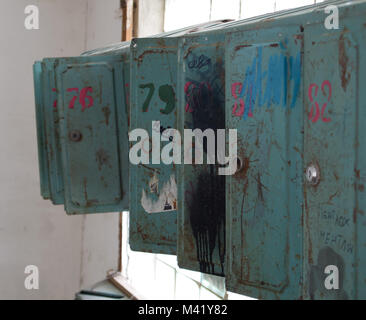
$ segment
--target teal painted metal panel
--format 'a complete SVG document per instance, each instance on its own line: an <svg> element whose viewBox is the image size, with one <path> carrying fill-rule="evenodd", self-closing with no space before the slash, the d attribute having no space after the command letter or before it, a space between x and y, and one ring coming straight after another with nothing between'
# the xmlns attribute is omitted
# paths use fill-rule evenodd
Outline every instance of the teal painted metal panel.
<svg viewBox="0 0 366 320"><path fill-rule="evenodd" d="M313 24L305 29L305 39L304 62L307 67L304 71L304 167L316 166L319 176L319 181L304 183L304 225L306 229L304 257L304 293L306 298L315 299L366 299L365 284L365 223L364 212L365 194L364 190L365 178L365 159L363 122L366 118L364 109L366 98L362 85L365 81L366 27L365 23L366 5L355 6L340 7L340 30L325 30L321 24ZM327 265L336 265L339 271L339 290L327 290L324 285L325 277L324 270Z"/></svg>
<svg viewBox="0 0 366 320"><path fill-rule="evenodd" d="M178 265L182 268L224 276L225 251L225 177L218 175L218 166L213 164L207 164L207 150L203 147L204 159L204 164L186 164L178 167L178 220ZM185 129L199 129L203 132L208 129L225 129L225 81L224 58L224 35L205 35L185 37L180 40L179 53L178 84L178 129L182 136ZM192 144L192 153L194 158L193 146L198 144L196 139ZM204 145L202 140L200 145Z"/></svg>
<svg viewBox="0 0 366 320"><path fill-rule="evenodd" d="M227 128L238 128L238 155L242 169L227 179L227 259L226 282L228 290L264 299L346 299L365 299L365 237L361 227L365 222L362 206L365 202L363 165L365 154L361 122L366 114L362 107L366 98L359 86L366 77L361 70L366 70L365 51L365 18L366 6L365 1L337 2L340 16L340 30L327 30L324 26L324 6L305 10L266 22L262 28L248 24L226 36L226 116ZM326 267L330 265L336 266L339 272L339 290L328 290L325 285L327 276Z"/></svg>
<svg viewBox="0 0 366 320"><path fill-rule="evenodd" d="M282 27L231 34L227 37L226 48L226 106L227 128L238 128L238 161L239 169L235 175L227 177L227 213L228 269L226 278L228 290L262 298L286 297L291 298L300 297L301 263L302 250L300 237L302 233L301 218L302 182L296 168L302 168L302 160L296 149L302 149L302 92L299 87L302 63L302 36L298 27Z"/></svg>
<svg viewBox="0 0 366 320"><path fill-rule="evenodd" d="M116 212L126 210L128 206L128 159L127 120L123 74L123 62L121 57L95 56L58 59L56 68L60 135L62 154L62 167L65 192L65 208L68 214L108 212Z"/></svg>
<svg viewBox="0 0 366 320"><path fill-rule="evenodd" d="M42 78L42 62L38 61L33 64L34 91L35 93L35 110L37 133L38 157L39 168L40 188L41 196L45 199L50 199L49 175L49 171L48 166L46 137L45 130L44 107L43 103Z"/></svg>
<svg viewBox="0 0 366 320"><path fill-rule="evenodd" d="M176 229L177 199L176 166L163 164L152 164L151 145L149 138L142 141L142 152L147 152L150 160L148 164L130 165L130 245L133 250L171 254L175 254L177 234ZM130 132L135 129L145 129L150 137L152 137L152 131L160 135L159 127L152 127L152 121L160 121L161 128L176 128L177 115L176 104L177 50L177 39L172 38L164 39L134 39L131 48L131 80L130 85L131 99L130 122Z"/></svg>
<svg viewBox="0 0 366 320"><path fill-rule="evenodd" d="M43 59L42 64L42 83L43 105L43 112L45 127L45 136L49 173L49 182L51 198L52 203L56 205L63 204L64 202L64 188L62 172L61 147L59 137L59 125L58 127L59 120L57 96L56 84L55 65L56 59Z"/></svg>
<svg viewBox="0 0 366 320"><path fill-rule="evenodd" d="M130 131L139 128L146 130L151 137L153 132L159 134L168 128L177 129L177 100L176 96L177 68L177 54L178 38L175 37L204 30L209 27L221 24L225 22L220 20L189 27L148 38L134 39L131 44L131 67L130 96L131 100L130 121ZM130 165L130 245L133 250L159 253L176 254L177 232L177 206L178 208L176 165L152 164L151 150L151 141L149 142L150 148L144 151L149 153L150 160L149 164ZM160 121L160 127L152 127L152 121ZM162 147L167 143L161 142ZM147 144L148 140L143 143Z"/></svg>

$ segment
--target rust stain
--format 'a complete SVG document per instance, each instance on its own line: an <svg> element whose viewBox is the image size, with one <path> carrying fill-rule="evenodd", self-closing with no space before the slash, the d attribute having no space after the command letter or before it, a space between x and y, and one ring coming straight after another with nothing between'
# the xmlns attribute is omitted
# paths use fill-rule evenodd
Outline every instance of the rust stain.
<svg viewBox="0 0 366 320"><path fill-rule="evenodd" d="M355 167L354 171L357 179L361 178L360 177L360 170L357 170Z"/></svg>
<svg viewBox="0 0 366 320"><path fill-rule="evenodd" d="M194 49L199 47L201 45L197 44L196 45L192 45L191 48L190 46L183 57L183 59L186 59L191 53Z"/></svg>
<svg viewBox="0 0 366 320"><path fill-rule="evenodd" d="M87 125L86 127L90 132L91 136L93 133L93 127L91 125Z"/></svg>
<svg viewBox="0 0 366 320"><path fill-rule="evenodd" d="M329 200L328 198L328 203L331 203L332 199L338 194L338 192L337 190L334 194L330 195Z"/></svg>
<svg viewBox="0 0 366 320"><path fill-rule="evenodd" d="M101 170L103 165L108 165L110 169L112 167L109 164L109 156L106 151L102 148L96 152L96 160L98 164L98 169Z"/></svg>
<svg viewBox="0 0 366 320"><path fill-rule="evenodd" d="M353 213L353 221L356 225L357 221L357 208L354 208Z"/></svg>
<svg viewBox="0 0 366 320"><path fill-rule="evenodd" d="M144 227L143 229L139 223L137 226L137 228L138 234L141 235L141 236L144 241L149 238L149 235L144 232Z"/></svg>
<svg viewBox="0 0 366 320"><path fill-rule="evenodd" d="M303 160L303 155L299 149L295 146L294 145L293 149L300 154L300 155Z"/></svg>
<svg viewBox="0 0 366 320"><path fill-rule="evenodd" d="M237 51L241 49L242 48L249 47L253 46L251 44L248 44L244 45L240 45L236 46L234 50Z"/></svg>
<svg viewBox="0 0 366 320"><path fill-rule="evenodd" d="M141 55L134 59L138 64L138 66L140 66L145 56L145 55L152 54L163 54L174 53L174 51L162 49L158 50L148 50L144 51Z"/></svg>
<svg viewBox="0 0 366 320"><path fill-rule="evenodd" d="M103 113L104 113L106 125L108 126L109 124L109 120L111 112L109 108L109 106L106 106L102 108Z"/></svg>
<svg viewBox="0 0 366 320"><path fill-rule="evenodd" d="M351 75L348 69L347 70L349 59L346 52L345 41L343 33L340 37L339 44L339 63L341 79L341 84L344 91L346 91Z"/></svg>
<svg viewBox="0 0 366 320"><path fill-rule="evenodd" d="M86 202L88 201L87 188L87 179L85 176L83 180L84 190L84 195Z"/></svg>
<svg viewBox="0 0 366 320"><path fill-rule="evenodd" d="M152 170L154 173L156 171L159 175L160 173L160 169L155 168L151 168L145 165L140 163L139 165L138 163L138 165L143 167L149 170Z"/></svg>
<svg viewBox="0 0 366 320"><path fill-rule="evenodd" d="M307 201L307 196L306 187L305 185L303 189L304 199L305 218L305 223L306 227L305 227L308 231L312 230L310 229L309 218L309 211ZM310 232L308 232L308 260L309 264L313 264L312 251L312 243L310 235Z"/></svg>

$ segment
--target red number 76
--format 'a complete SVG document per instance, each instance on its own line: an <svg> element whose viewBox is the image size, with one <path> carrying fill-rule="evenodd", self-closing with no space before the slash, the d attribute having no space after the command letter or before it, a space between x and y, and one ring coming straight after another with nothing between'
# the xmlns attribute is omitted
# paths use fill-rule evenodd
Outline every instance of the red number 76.
<svg viewBox="0 0 366 320"><path fill-rule="evenodd" d="M77 88L69 88L68 87L67 92L71 92L75 91L77 94L73 96L73 97L70 102L68 108L70 109L74 109L75 102L79 95L79 103L80 103L82 107L82 111L83 111L87 108L89 108L93 106L93 98L89 95L87 95L88 91L92 93L93 91L92 87L84 87L80 92L80 96L79 93L79 89ZM89 102L87 106L86 104L86 100L87 98Z"/></svg>

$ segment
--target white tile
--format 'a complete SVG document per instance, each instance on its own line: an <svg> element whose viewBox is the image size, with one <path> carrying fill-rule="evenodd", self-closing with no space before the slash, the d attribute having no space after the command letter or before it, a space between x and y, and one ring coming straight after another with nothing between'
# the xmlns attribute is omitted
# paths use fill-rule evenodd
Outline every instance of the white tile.
<svg viewBox="0 0 366 320"><path fill-rule="evenodd" d="M140 293L147 298L152 298L153 292L155 285L155 276L154 272L155 268L155 258L153 254L129 251L129 258L127 270L128 279L132 286Z"/></svg>
<svg viewBox="0 0 366 320"><path fill-rule="evenodd" d="M231 292L227 291L228 296L228 300L257 300L257 299L243 295L238 294Z"/></svg>
<svg viewBox="0 0 366 320"><path fill-rule="evenodd" d="M211 292L205 288L201 286L200 291L200 300L223 300L216 295Z"/></svg>
<svg viewBox="0 0 366 320"><path fill-rule="evenodd" d="M314 4L316 2L313 0L276 0L276 11L284 10L288 9L295 8L303 6L310 5Z"/></svg>
<svg viewBox="0 0 366 320"><path fill-rule="evenodd" d="M210 0L183 0L166 0L165 7L164 27L164 31L169 31L209 21L210 9Z"/></svg>
<svg viewBox="0 0 366 320"><path fill-rule="evenodd" d="M240 16L240 0L212 0L211 15L211 20L228 19L238 19Z"/></svg>
<svg viewBox="0 0 366 320"><path fill-rule="evenodd" d="M177 256L175 255L157 254L157 259L158 259L173 267L173 268L177 268L178 267L177 262Z"/></svg>
<svg viewBox="0 0 366 320"><path fill-rule="evenodd" d="M194 280L198 282L201 282L201 274L200 272L192 271L187 269L179 268L179 272Z"/></svg>
<svg viewBox="0 0 366 320"><path fill-rule="evenodd" d="M175 291L175 269L158 260L156 262L156 287L155 291L156 291L155 299L163 299L170 300L174 299Z"/></svg>
<svg viewBox="0 0 366 320"><path fill-rule="evenodd" d="M274 12L275 8L275 0L262 0L258 1L254 0L242 0L241 3L241 18L247 18L256 16L272 12Z"/></svg>
<svg viewBox="0 0 366 320"><path fill-rule="evenodd" d="M178 272L176 278L176 284L175 299L182 300L198 300L199 298L200 292L199 285L194 281L189 278Z"/></svg>

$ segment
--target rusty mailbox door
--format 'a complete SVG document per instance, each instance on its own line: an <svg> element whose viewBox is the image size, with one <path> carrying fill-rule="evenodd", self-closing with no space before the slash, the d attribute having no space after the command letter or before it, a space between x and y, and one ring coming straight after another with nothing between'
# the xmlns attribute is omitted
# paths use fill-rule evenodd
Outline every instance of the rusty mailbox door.
<svg viewBox="0 0 366 320"><path fill-rule="evenodd" d="M117 56L74 57L72 58L58 59L56 68L57 84L57 98L62 156L62 166L65 195L65 210L69 214L108 212L118 212L128 208L128 165L127 118L124 93L123 66L122 58Z"/></svg>
<svg viewBox="0 0 366 320"><path fill-rule="evenodd" d="M366 299L365 281L365 219L364 215L365 201L364 185L366 181L365 166L366 147L363 123L366 118L365 104L366 98L365 90L361 89L366 80L365 72L366 68L366 31L365 24L366 4L352 4L339 7L340 21L340 30L326 29L322 23L315 23L305 27L304 74L304 170L305 174L304 193L304 226L305 230L304 271L304 297L312 299ZM329 290L327 279L331 274L337 277L338 290Z"/></svg>
<svg viewBox="0 0 366 320"><path fill-rule="evenodd" d="M217 162L207 165L207 146L209 142L204 142L197 132L193 141L187 141L191 147L184 152L182 161L191 157L193 165L185 163L178 168L178 217L178 266L188 269L223 276L224 272L225 252L225 176L219 175ZM184 129L199 130L204 134L211 131L210 139L214 139L213 145L217 147L216 136L218 129L225 129L225 109L224 34L211 34L194 35L180 38L179 53L178 82L178 129L183 138ZM200 144L203 148L197 151L202 153L203 163L198 165L195 156L195 150Z"/></svg>
<svg viewBox="0 0 366 320"><path fill-rule="evenodd" d="M302 207L302 176L299 172L302 167L302 159L298 150L302 151L302 103L301 78L303 37L300 27L290 25L259 29L243 26L242 31L227 34L225 47L226 75L226 129L237 129L237 173L226 177L226 232L227 256L226 282L228 290L259 298L298 298L301 294L302 248L302 227L301 223Z"/></svg>
<svg viewBox="0 0 366 320"><path fill-rule="evenodd" d="M45 127L44 109L43 98L42 75L42 61L36 61L33 66L34 89L35 95L35 112L37 132L38 158L39 168L40 186L41 196L45 199L50 199L49 175L49 171L48 167L46 138Z"/></svg>
<svg viewBox="0 0 366 320"><path fill-rule="evenodd" d="M177 188L176 165L163 163L160 158L160 133L171 128L176 128L177 115L176 100L177 52L177 38L153 39L133 39L131 46L131 76L130 89L131 95L130 118L130 152L133 152L133 148L140 148L141 156L147 157L147 161L137 164L130 162L130 243L132 250L170 254L176 254L177 228ZM146 130L146 136L137 141L131 138L131 132L136 129ZM155 159L152 155L152 148L156 148ZM161 141L161 148L168 142Z"/></svg>

